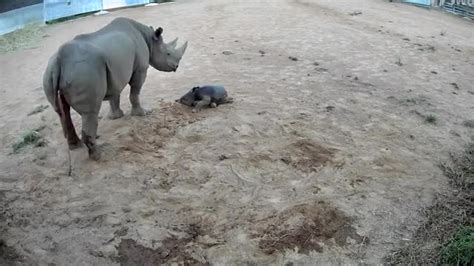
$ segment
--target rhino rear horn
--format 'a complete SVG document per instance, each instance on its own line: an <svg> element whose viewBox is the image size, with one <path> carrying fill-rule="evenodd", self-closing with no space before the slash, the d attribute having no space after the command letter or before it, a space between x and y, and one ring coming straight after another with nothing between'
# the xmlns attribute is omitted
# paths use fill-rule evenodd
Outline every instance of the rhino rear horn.
<svg viewBox="0 0 474 266"><path fill-rule="evenodd" d="M167 44L167 45L173 48L175 48L177 44L178 38L176 38L171 42Z"/></svg>

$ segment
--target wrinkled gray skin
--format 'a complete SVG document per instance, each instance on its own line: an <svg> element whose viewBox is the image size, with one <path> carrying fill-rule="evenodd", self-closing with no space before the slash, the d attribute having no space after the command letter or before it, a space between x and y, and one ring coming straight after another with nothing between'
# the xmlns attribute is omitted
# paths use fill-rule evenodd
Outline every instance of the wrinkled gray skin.
<svg viewBox="0 0 474 266"><path fill-rule="evenodd" d="M128 18L117 18L101 29L94 33L78 35L72 40L62 45L49 61L43 80L44 90L48 100L60 116L62 127L70 149L82 146L82 141L78 138L70 116L70 106L82 116L82 140L87 147L91 159L97 160L101 157L96 144L98 121L98 115L103 101L108 100L110 104L109 119L116 119L123 116L123 112L120 108L120 94L126 85L130 84L130 102L132 106L131 115L142 116L149 112L142 108L139 99L140 90L145 80L149 65L160 71L176 71L187 46L187 42L181 47L176 50L177 39L170 43L164 43L162 36L162 27L156 30Z"/></svg>
<svg viewBox="0 0 474 266"><path fill-rule="evenodd" d="M208 86L196 87L192 88L192 89L179 99L175 101L185 105L194 107L193 112L199 111L205 106L209 106L214 108L221 104L230 103L234 102L232 98L228 97L227 93L224 87L215 85L206 85Z"/></svg>

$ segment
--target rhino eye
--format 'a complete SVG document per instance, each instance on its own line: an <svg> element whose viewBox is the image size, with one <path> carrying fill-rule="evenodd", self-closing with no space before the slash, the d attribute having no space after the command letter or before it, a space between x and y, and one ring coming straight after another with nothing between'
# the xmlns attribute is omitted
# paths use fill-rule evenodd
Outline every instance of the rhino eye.
<svg viewBox="0 0 474 266"><path fill-rule="evenodd" d="M167 55L170 56L170 53L168 51Z"/></svg>

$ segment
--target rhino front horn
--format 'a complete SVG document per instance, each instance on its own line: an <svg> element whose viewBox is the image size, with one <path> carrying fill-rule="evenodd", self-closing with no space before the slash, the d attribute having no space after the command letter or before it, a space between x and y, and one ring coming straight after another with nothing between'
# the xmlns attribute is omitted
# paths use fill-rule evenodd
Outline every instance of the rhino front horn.
<svg viewBox="0 0 474 266"><path fill-rule="evenodd" d="M186 51L188 43L187 40L184 45L182 45L178 50L177 48L177 52L181 58L183 56L185 51Z"/></svg>

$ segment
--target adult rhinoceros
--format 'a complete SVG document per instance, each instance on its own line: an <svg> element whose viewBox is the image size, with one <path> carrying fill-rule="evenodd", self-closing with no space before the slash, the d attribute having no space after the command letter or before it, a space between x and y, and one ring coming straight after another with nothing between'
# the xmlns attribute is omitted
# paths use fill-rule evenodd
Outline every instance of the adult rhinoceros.
<svg viewBox="0 0 474 266"><path fill-rule="evenodd" d="M147 70L149 65L160 71L176 71L179 63L187 47L187 42L181 47L176 49L177 38L170 43L164 43L162 36L162 28L154 29L133 20L125 18L117 18L101 29L94 33L78 35L72 40L62 45L49 61L43 80L44 90L50 103L59 115L65 137L71 150L82 146L82 142L78 137L71 119L70 112L70 106L82 116L82 140L87 147L90 159L97 160L101 157L96 144L96 138L98 123L98 115L103 101L108 100L110 105L109 119L116 119L123 116L123 112L120 108L120 95L126 84L130 85L130 100L132 108L131 115L142 116L147 112L140 106L139 93L146 78Z"/></svg>

